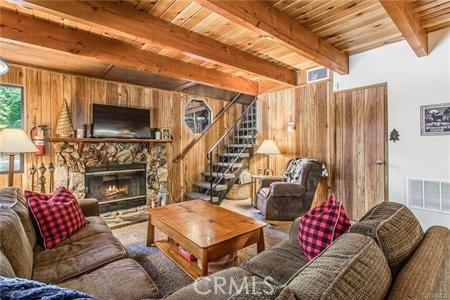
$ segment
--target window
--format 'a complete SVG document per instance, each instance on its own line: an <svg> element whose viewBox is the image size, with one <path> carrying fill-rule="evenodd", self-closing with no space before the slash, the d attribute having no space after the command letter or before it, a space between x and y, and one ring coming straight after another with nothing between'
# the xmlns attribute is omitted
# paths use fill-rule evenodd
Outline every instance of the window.
<svg viewBox="0 0 450 300"><path fill-rule="evenodd" d="M23 88L16 86L0 84L0 130L4 128L23 128ZM2 156L0 153L0 173L7 173L9 169L9 157L6 155ZM15 155L15 172L23 172L23 154L21 155Z"/></svg>
<svg viewBox="0 0 450 300"><path fill-rule="evenodd" d="M185 123L194 134L199 134L203 132L211 123L211 110L204 101L198 100L193 100L187 104L184 115Z"/></svg>

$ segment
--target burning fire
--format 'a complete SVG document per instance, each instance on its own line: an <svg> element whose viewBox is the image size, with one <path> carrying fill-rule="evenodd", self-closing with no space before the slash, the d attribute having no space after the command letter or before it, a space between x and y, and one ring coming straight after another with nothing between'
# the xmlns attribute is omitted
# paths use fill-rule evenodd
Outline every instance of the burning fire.
<svg viewBox="0 0 450 300"><path fill-rule="evenodd" d="M118 187L117 189L116 185L111 185L106 189L106 193L113 193L118 191Z"/></svg>

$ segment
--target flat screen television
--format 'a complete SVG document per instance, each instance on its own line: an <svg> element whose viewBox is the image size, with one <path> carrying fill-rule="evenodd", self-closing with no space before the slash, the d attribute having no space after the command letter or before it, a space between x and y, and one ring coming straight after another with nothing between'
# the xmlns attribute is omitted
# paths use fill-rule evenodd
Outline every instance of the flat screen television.
<svg viewBox="0 0 450 300"><path fill-rule="evenodd" d="M150 129L150 110L146 109L142 109L98 104L93 104L93 137L133 138L151 138Z"/></svg>

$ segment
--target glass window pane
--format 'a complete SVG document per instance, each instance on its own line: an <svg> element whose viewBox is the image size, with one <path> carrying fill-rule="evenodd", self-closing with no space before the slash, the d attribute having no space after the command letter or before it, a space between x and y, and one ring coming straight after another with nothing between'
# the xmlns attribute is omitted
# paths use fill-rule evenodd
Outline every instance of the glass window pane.
<svg viewBox="0 0 450 300"><path fill-rule="evenodd" d="M22 87L0 84L0 130L4 128L23 128L23 91ZM9 156L0 154L0 173L9 172ZM21 170L23 155L15 155L15 171L23 171Z"/></svg>

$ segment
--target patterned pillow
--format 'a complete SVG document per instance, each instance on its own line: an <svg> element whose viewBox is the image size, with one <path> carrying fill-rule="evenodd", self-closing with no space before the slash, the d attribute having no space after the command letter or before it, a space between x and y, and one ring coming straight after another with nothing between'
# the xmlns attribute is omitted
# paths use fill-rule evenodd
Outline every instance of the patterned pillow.
<svg viewBox="0 0 450 300"><path fill-rule="evenodd" d="M40 242L45 249L51 249L72 235L88 223L76 199L72 193L65 188L60 188L52 195L45 195L29 191L25 192L28 202L29 209L35 220L35 224L38 230L40 237Z"/></svg>
<svg viewBox="0 0 450 300"><path fill-rule="evenodd" d="M289 164L287 168L286 169L283 179L284 182L291 182L293 175L299 161L299 159L292 159Z"/></svg>
<svg viewBox="0 0 450 300"><path fill-rule="evenodd" d="M318 255L325 249L337 238L344 233L348 232L350 227L350 222L342 203L336 200L334 195L331 195L327 201L309 211L300 218L297 236L301 247L304 251L304 255L310 260Z"/></svg>

